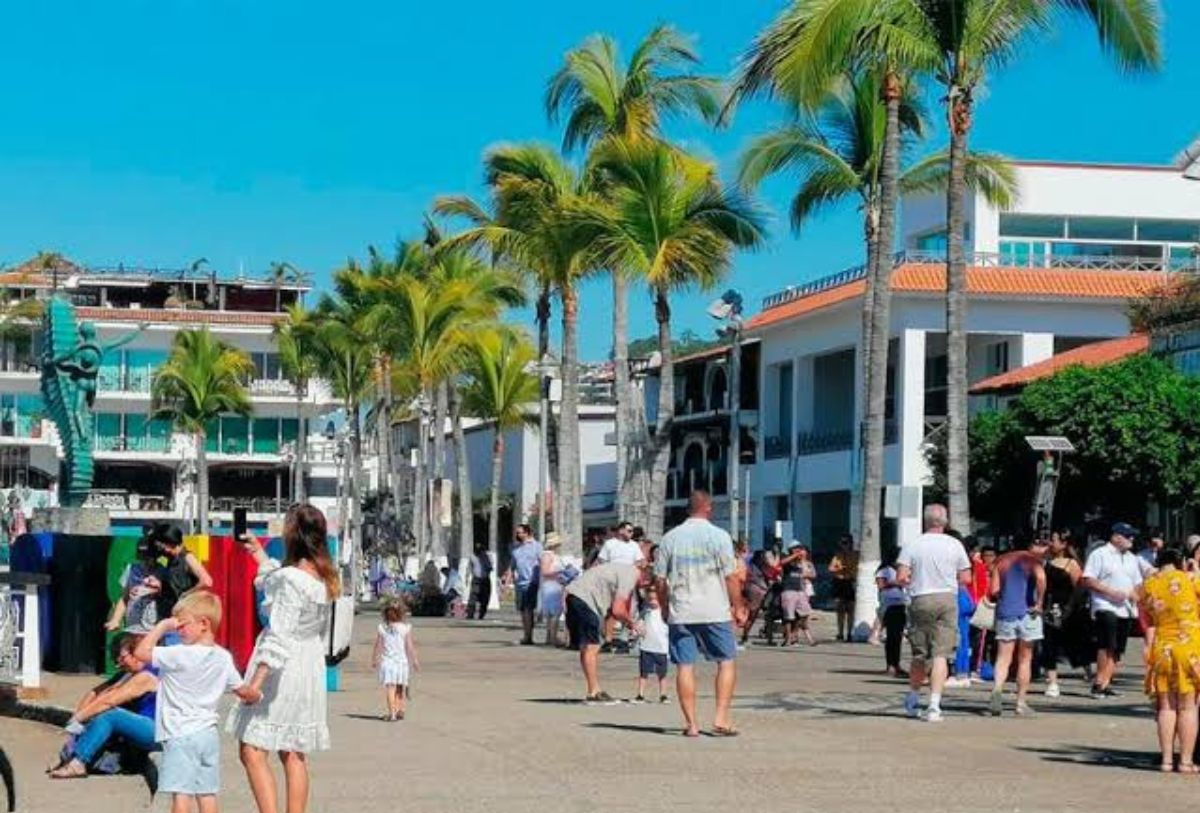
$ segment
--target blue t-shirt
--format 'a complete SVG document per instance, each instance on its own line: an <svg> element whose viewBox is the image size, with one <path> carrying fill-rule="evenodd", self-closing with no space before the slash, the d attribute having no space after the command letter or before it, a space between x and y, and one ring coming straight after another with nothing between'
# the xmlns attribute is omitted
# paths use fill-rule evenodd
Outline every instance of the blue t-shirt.
<svg viewBox="0 0 1200 813"><path fill-rule="evenodd" d="M538 582L540 558L543 552L540 543L534 539L516 546L512 550L512 565L516 575L516 585L523 588Z"/></svg>
<svg viewBox="0 0 1200 813"><path fill-rule="evenodd" d="M1028 613L1036 592L1036 584L1027 567L1021 561L1009 566L1003 577L995 612L997 619L1008 621L1020 619Z"/></svg>

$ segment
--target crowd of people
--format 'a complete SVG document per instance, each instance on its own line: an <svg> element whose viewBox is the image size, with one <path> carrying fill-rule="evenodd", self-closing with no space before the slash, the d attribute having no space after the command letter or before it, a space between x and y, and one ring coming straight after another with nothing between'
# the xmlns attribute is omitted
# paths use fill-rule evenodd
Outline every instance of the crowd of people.
<svg viewBox="0 0 1200 813"><path fill-rule="evenodd" d="M95 770L119 770L122 759L139 758L160 750L157 791L170 795L172 813L184 813L196 807L202 813L216 813L221 782L218 704L227 692L239 698L226 719L225 730L238 741L239 753L259 813L278 813L277 788L268 758L278 753L286 779L286 811L300 813L308 806L307 754L329 748L326 708L325 639L332 601L340 592L338 576L328 551L325 518L319 510L303 504L287 512L283 534L285 554L282 562L269 558L258 539L246 535L242 546L257 564L256 588L263 593L263 607L269 621L258 638L244 674L238 671L229 652L215 643L223 608L202 565L184 549L178 531L165 524L148 528L138 547L136 560L122 575L122 592L105 626L119 631L110 648L119 672L80 698L66 727L67 739L49 775L56 779L80 778Z"/></svg>

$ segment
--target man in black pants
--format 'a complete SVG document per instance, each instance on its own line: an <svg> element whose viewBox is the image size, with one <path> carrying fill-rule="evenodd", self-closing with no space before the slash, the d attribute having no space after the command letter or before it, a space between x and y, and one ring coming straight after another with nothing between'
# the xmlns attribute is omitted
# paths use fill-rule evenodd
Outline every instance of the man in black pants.
<svg viewBox="0 0 1200 813"><path fill-rule="evenodd" d="M472 579L466 613L467 619L475 619L484 620L491 599L491 574L493 570L493 564L485 543L481 541L474 544L474 552L470 560ZM478 616L475 615L478 606Z"/></svg>
<svg viewBox="0 0 1200 813"><path fill-rule="evenodd" d="M907 593L897 580L897 573L893 565L885 565L876 572L876 584L879 591L880 610L886 637L885 646L886 672L895 677L907 677L907 673L900 666L902 648L907 620Z"/></svg>

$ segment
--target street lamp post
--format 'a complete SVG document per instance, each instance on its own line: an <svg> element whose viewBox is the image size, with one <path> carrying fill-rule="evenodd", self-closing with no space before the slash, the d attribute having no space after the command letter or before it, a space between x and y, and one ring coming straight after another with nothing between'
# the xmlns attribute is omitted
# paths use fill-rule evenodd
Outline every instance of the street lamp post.
<svg viewBox="0 0 1200 813"><path fill-rule="evenodd" d="M726 326L717 331L720 337L729 339L731 343L729 379L730 410L730 443L727 480L729 492L730 516L730 527L735 538L739 532L740 470L740 382L742 322L742 296L736 290L730 289L725 292L720 299L712 303L707 310L710 316L725 322Z"/></svg>
<svg viewBox="0 0 1200 813"><path fill-rule="evenodd" d="M536 370L539 376L539 450L538 473L538 493L536 503L538 540L544 540L546 531L545 522L545 502L548 485L549 455L549 428L550 394L552 377L556 369L555 360L549 352L540 357Z"/></svg>

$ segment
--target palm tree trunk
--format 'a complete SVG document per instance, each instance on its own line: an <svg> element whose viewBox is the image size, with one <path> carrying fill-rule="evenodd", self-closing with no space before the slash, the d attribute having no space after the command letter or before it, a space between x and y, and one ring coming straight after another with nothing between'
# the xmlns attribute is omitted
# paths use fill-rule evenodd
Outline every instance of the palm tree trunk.
<svg viewBox="0 0 1200 813"><path fill-rule="evenodd" d="M562 397L559 432L559 495L562 502L561 513L561 526L555 526L563 536L563 554L570 556L580 556L582 551L581 472L578 411L579 387L577 352L577 293L572 287L564 287L562 294L563 311L562 318Z"/></svg>
<svg viewBox="0 0 1200 813"><path fill-rule="evenodd" d="M351 546L351 587L348 594L355 597L358 593L363 565L362 527L360 518L361 494L359 478L362 466L362 437L359 413L359 405L354 403L349 415L350 447L347 457L350 467L348 481L350 498L347 513L349 524L348 542Z"/></svg>
<svg viewBox="0 0 1200 813"><path fill-rule="evenodd" d="M656 540L661 538L665 522L666 482L671 452L671 437L674 415L674 380L670 322L670 304L666 287L660 287L656 289L655 314L658 327L658 341L661 360L657 415L655 425L655 433L651 443L653 453L650 459L651 468L649 477L648 514L646 528L649 538Z"/></svg>
<svg viewBox="0 0 1200 813"><path fill-rule="evenodd" d="M205 536L209 531L208 507L209 495L209 487L207 463L206 433L202 431L195 434L196 450L196 486L198 533Z"/></svg>
<svg viewBox="0 0 1200 813"><path fill-rule="evenodd" d="M556 473L551 474L550 447L550 433L549 428L552 422L550 399L551 376L544 371L540 373L539 422L541 429L539 435L539 463L537 508L539 512L538 532L544 536L546 509L546 489L549 483L556 482ZM549 324L551 313L550 291L548 286L543 286L538 298L536 308L536 316L538 328L538 361L540 366L545 360L549 352L550 339ZM559 500L555 499L554 504L556 518ZM558 529L558 522L553 522L554 529Z"/></svg>
<svg viewBox="0 0 1200 813"><path fill-rule="evenodd" d="M947 486L950 524L966 535L971 530L968 485L967 339L966 326L967 297L966 264L963 242L964 213L966 192L965 168L968 136L971 124L971 102L968 90L951 85L948 104L950 131L949 176L947 199L947 274L946 317L948 364L947 429Z"/></svg>
<svg viewBox="0 0 1200 813"><path fill-rule="evenodd" d="M433 434L433 457L430 468L430 478L435 484L433 491L433 508L430 519L431 539L431 556L440 563L442 557L446 556L446 547L444 541L444 531L441 521L441 507L443 481L445 466L445 438L444 429L447 418L448 406L447 382L440 382L436 388Z"/></svg>
<svg viewBox="0 0 1200 813"><path fill-rule="evenodd" d="M296 385L297 391L297 437L294 458L295 469L293 473L292 496L292 501L298 503L306 502L307 496L304 481L307 446L307 421L303 413L304 400L307 386L299 383Z"/></svg>
<svg viewBox="0 0 1200 813"><path fill-rule="evenodd" d="M875 254L875 266L868 292L871 300L866 376L867 383L865 445L860 537L860 562L855 605L854 632L857 637L865 639L874 621L877 598L874 575L881 561L880 514L883 487L887 377L890 325L890 292L898 194L900 137L899 111L901 92L898 77L890 71L885 79L884 91L887 113L880 177L880 202Z"/></svg>
<svg viewBox="0 0 1200 813"><path fill-rule="evenodd" d="M499 562L499 510L500 490L503 467L504 440L502 431L497 424L495 428L495 436L493 444L493 449L490 496L489 501L488 544L493 563Z"/></svg>
<svg viewBox="0 0 1200 813"><path fill-rule="evenodd" d="M616 443L616 514L619 521L632 515L632 483L630 461L630 414L631 388L628 353L628 297L626 277L618 268L612 271L613 285L613 348L615 403L614 424Z"/></svg>
<svg viewBox="0 0 1200 813"><path fill-rule="evenodd" d="M462 426L462 408L461 395L457 386L452 382L448 385L449 409L455 453L455 464L458 492L458 517L459 529L457 549L454 556L459 559L472 555L474 547L472 493L465 438Z"/></svg>
<svg viewBox="0 0 1200 813"><path fill-rule="evenodd" d="M376 433L378 448L378 477L380 497L380 507L382 508L390 501L393 490L392 486L391 453L391 418L393 404L391 360L385 355L380 358L379 366L381 402L378 407L376 417Z"/></svg>
<svg viewBox="0 0 1200 813"><path fill-rule="evenodd" d="M427 512L428 508L427 491L427 470L425 438L427 433L427 428L424 418L424 408L417 418L416 455L416 464L414 473L413 496L412 527L415 549L414 553L420 561L426 552L427 534Z"/></svg>

